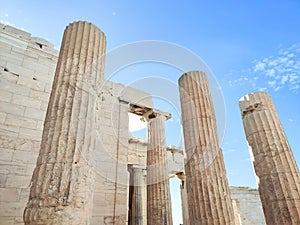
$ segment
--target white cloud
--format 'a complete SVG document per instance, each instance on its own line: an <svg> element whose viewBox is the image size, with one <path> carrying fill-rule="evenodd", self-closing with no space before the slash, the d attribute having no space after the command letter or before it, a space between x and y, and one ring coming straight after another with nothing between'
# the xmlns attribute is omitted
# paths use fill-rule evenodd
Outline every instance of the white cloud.
<svg viewBox="0 0 300 225"><path fill-rule="evenodd" d="M266 90L267 92L267 88L260 88L257 90L265 92Z"/></svg>
<svg viewBox="0 0 300 225"><path fill-rule="evenodd" d="M280 83L281 85L285 85L285 83L289 80L289 76L285 75L283 76L282 77Z"/></svg>
<svg viewBox="0 0 300 225"><path fill-rule="evenodd" d="M266 64L262 62L258 62L255 66L254 71L257 72L255 71L260 71L264 70L266 65L264 65Z"/></svg>
<svg viewBox="0 0 300 225"><path fill-rule="evenodd" d="M227 75L229 77L236 77L228 81L229 87L240 86L249 86L253 89L250 91L274 91L285 90L300 91L300 42L287 48L283 48L278 50L276 54L269 56L265 58L259 59L253 61L253 67L241 70L234 70L230 71Z"/></svg>
<svg viewBox="0 0 300 225"><path fill-rule="evenodd" d="M274 81L268 81L268 85L271 87L274 87L276 84L276 80L272 80Z"/></svg>

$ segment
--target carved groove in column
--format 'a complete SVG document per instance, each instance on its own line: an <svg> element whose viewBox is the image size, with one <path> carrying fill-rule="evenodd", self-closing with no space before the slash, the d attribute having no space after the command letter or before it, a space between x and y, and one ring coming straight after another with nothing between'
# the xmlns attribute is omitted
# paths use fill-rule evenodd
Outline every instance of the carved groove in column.
<svg viewBox="0 0 300 225"><path fill-rule="evenodd" d="M206 76L203 72L193 71L182 75L179 80L180 96L182 116L182 122L186 155L185 169L186 175L186 182L189 210L189 224L234 224L234 220L233 211L223 158L222 151L219 147L215 114Z"/></svg>
<svg viewBox="0 0 300 225"><path fill-rule="evenodd" d="M177 176L180 180L180 190L181 198L182 214L183 224L191 224L189 223L188 212L188 203L187 196L186 185L186 181L184 172L183 172L175 174L177 175Z"/></svg>
<svg viewBox="0 0 300 225"><path fill-rule="evenodd" d="M95 147L94 125L95 115L95 104L97 96L97 88L103 80L103 74L105 47L105 36L98 28L91 24L86 22L76 22L69 25L65 30L52 90L45 120L40 152L37 161L36 167L33 174L29 200L24 212L24 224L89 224L89 219L92 207L92 202L94 182L93 152Z"/></svg>
<svg viewBox="0 0 300 225"><path fill-rule="evenodd" d="M164 118L159 117L149 119L148 124L148 133L149 137L148 140L147 163L147 224L150 225L156 224L157 225L172 225L172 214L171 203L167 165L166 150L165 135Z"/></svg>
<svg viewBox="0 0 300 225"><path fill-rule="evenodd" d="M129 225L143 225L143 219L144 221L143 214L143 192L144 180L143 182L144 176L144 169L133 165L132 167L131 165L130 171L131 183L130 183L132 190L130 202L131 202L130 222Z"/></svg>
<svg viewBox="0 0 300 225"><path fill-rule="evenodd" d="M277 225L300 224L300 181L299 172L279 118L272 100L268 94L263 92L256 92L245 96L241 99L239 104L242 116L246 136L253 158L253 163L256 174L259 180L259 191L267 224Z"/></svg>

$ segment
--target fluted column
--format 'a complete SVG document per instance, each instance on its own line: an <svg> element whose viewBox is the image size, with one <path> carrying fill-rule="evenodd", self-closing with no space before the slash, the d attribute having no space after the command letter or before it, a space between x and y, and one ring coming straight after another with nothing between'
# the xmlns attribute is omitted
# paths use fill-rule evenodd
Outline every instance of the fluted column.
<svg viewBox="0 0 300 225"><path fill-rule="evenodd" d="M104 34L96 27L90 23L84 22L75 22L68 25L65 30L59 57L49 104L45 120L41 146L35 170L32 177L32 181L29 199L23 215L25 224L32 225L38 224L59 225L81 225L89 223L93 201L94 175L93 155L95 140L94 130L95 118L95 104L97 96L97 88L104 78L103 74L105 47L106 43Z"/></svg>
<svg viewBox="0 0 300 225"><path fill-rule="evenodd" d="M165 133L165 117L160 115L151 114L147 117L148 121L148 138L147 161L147 225L172 225L172 217L171 202L169 186L169 180L168 176L166 152Z"/></svg>
<svg viewBox="0 0 300 225"><path fill-rule="evenodd" d="M185 175L182 171L181 173L176 174L178 178L179 178L181 182L180 185L181 203L183 223L184 225L187 224L191 224L189 223L188 214L189 210L188 205L187 193L186 188Z"/></svg>
<svg viewBox="0 0 300 225"><path fill-rule="evenodd" d="M292 225L300 224L300 181L299 172L290 147L273 103L271 97L266 92L255 92L242 97L239 103L243 121L246 136L252 157L254 167L258 180L259 191L267 224L270 225Z"/></svg>
<svg viewBox="0 0 300 225"><path fill-rule="evenodd" d="M130 207L130 212L129 221L130 221L129 225L143 225L143 200L144 196L143 196L144 176L144 169L140 167L133 165L132 165L129 170L130 170L130 184L131 188L130 199L131 206Z"/></svg>
<svg viewBox="0 0 300 225"><path fill-rule="evenodd" d="M231 201L222 152L219 146L219 141L217 135L217 129L214 109L205 73L197 71L192 71L182 75L179 80L180 95L183 131L186 156L185 168L186 178L186 185L188 198L189 220L189 224L199 224L203 225L214 224L223 224L225 225L234 224L233 210Z"/></svg>

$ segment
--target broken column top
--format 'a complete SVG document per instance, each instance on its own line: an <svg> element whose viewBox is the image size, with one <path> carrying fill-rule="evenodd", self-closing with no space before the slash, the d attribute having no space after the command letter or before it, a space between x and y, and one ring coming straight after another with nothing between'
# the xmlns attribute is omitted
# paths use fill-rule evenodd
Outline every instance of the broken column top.
<svg viewBox="0 0 300 225"><path fill-rule="evenodd" d="M265 109L276 111L276 110L271 97L267 92L260 92L262 91L258 92L250 93L242 97L239 101L239 105L241 112L243 118L247 113L257 111L267 110Z"/></svg>
<svg viewBox="0 0 300 225"><path fill-rule="evenodd" d="M204 76L206 80L206 76L205 72L196 70L191 70L193 71L184 72L186 73L182 74L178 80L179 83L180 81L183 77L190 76Z"/></svg>
<svg viewBox="0 0 300 225"><path fill-rule="evenodd" d="M66 29L70 26L71 26L75 23L83 24L87 24L88 26L92 26L96 28L96 29L104 34L103 31L94 24L88 21L84 21L78 20L80 21L75 21L68 24L66 28Z"/></svg>

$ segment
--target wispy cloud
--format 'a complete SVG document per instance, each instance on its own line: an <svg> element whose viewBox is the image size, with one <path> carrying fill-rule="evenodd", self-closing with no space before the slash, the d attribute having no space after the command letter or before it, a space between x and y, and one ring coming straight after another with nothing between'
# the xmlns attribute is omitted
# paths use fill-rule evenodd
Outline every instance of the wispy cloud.
<svg viewBox="0 0 300 225"><path fill-rule="evenodd" d="M291 90L300 90L300 43L298 43L293 45L288 48L283 48L278 50L276 54L262 59L258 59L253 61L253 66L238 73L242 74L239 78L232 81L229 81L229 85L233 86L236 85L242 85L245 83L250 84L252 88L263 91L270 90L277 91L284 88Z"/></svg>

